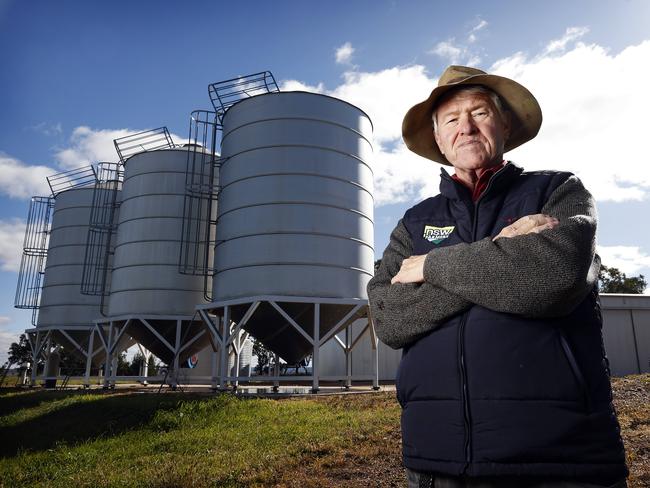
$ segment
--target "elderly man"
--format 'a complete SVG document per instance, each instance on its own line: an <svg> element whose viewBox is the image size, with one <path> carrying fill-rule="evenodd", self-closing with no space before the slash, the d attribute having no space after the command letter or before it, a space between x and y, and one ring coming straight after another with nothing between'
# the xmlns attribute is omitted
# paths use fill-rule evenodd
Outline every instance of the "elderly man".
<svg viewBox="0 0 650 488"><path fill-rule="evenodd" d="M440 194L409 209L394 230L375 277L368 284L372 316L379 337L392 348L404 348L397 378L397 395L402 408L403 459L411 486L460 487L549 487L626 486L627 471L619 427L613 407L608 365L602 343L601 318L596 285L600 262L595 253L596 214L593 200L578 178L567 172L547 171L526 172L514 164L503 160L503 153L536 137L542 122L541 109L530 91L515 81L468 67L450 66L428 98L408 111L403 122L403 137L409 149L426 158L455 168L453 176L442 170Z"/></svg>

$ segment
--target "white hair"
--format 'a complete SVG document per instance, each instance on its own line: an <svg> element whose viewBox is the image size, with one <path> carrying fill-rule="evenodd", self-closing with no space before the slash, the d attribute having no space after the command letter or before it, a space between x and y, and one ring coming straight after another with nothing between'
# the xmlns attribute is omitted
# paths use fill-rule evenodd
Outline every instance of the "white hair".
<svg viewBox="0 0 650 488"><path fill-rule="evenodd" d="M452 96L460 93L469 94L482 94L490 98L494 105L502 120L506 120L505 115L506 110L500 96L492 90L481 85L467 85L443 94L436 103L432 112L432 119L434 132L438 133L437 118L437 110L439 105L446 99Z"/></svg>

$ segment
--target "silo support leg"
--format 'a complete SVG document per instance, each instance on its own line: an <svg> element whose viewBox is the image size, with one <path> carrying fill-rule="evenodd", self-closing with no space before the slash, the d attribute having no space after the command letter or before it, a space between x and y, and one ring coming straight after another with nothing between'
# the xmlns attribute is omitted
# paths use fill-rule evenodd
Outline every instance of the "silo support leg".
<svg viewBox="0 0 650 488"><path fill-rule="evenodd" d="M229 351L227 345L229 340L230 326L230 307L226 306L224 309L224 313L221 326L222 336L221 358L220 379L220 388L223 389L227 388L226 379L229 373L228 368Z"/></svg>
<svg viewBox="0 0 650 488"><path fill-rule="evenodd" d="M312 393L317 393L319 390L319 360L320 338L320 303L314 303L314 321L313 344L312 373Z"/></svg>
<svg viewBox="0 0 650 488"><path fill-rule="evenodd" d="M218 352L213 350L211 357L211 389L216 390L218 386Z"/></svg>
<svg viewBox="0 0 650 488"><path fill-rule="evenodd" d="M41 333L37 331L36 336L36 340L34 348L32 350L32 369L30 382L30 386L36 386L36 381L38 365L38 360L40 355L41 343Z"/></svg>
<svg viewBox="0 0 650 488"><path fill-rule="evenodd" d="M374 326L371 319L369 319L368 326L370 334L372 353L373 375L373 390L379 390L378 367L378 339L375 332Z"/></svg>
<svg viewBox="0 0 650 488"><path fill-rule="evenodd" d="M352 367L351 355L352 351L352 331L351 329L352 325L348 325L345 330L345 350L346 372L346 379L345 388L348 389L351 387Z"/></svg>
<svg viewBox="0 0 650 488"><path fill-rule="evenodd" d="M273 373L274 377L278 378L280 375L280 359L278 354L274 354L274 364ZM279 382L278 380L274 380L273 385L273 391L278 393L279 389Z"/></svg>
<svg viewBox="0 0 650 488"><path fill-rule="evenodd" d="M238 379L237 379L240 375L240 341L239 332L237 332L237 336L233 344L234 354L235 352L234 359L235 363L234 364L235 379L232 385L233 389L237 389L238 385Z"/></svg>
<svg viewBox="0 0 650 488"><path fill-rule="evenodd" d="M176 327L175 344L174 353L173 372L171 382L172 389L176 389L178 385L178 381L180 364L179 358L181 346L182 319L181 321L180 319L176 321Z"/></svg>
<svg viewBox="0 0 650 488"><path fill-rule="evenodd" d="M112 320L109 324L109 328L107 345L106 350L106 356L104 368L104 377L103 388L107 390L110 386L111 371L113 346L112 347L113 331L113 324Z"/></svg>
<svg viewBox="0 0 650 488"><path fill-rule="evenodd" d="M95 336L94 330L91 330L90 333L88 344L85 373L84 378L84 385L83 383L84 388L90 388L90 377L94 347L94 334Z"/></svg>

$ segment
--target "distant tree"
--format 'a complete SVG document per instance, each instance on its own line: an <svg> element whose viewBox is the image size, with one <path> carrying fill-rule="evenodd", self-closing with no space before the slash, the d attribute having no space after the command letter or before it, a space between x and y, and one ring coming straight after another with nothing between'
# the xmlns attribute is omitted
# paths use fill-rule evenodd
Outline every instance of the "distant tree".
<svg viewBox="0 0 650 488"><path fill-rule="evenodd" d="M134 356L132 360L129 365L127 375L131 376L135 376L140 375L141 367L144 362L144 355L138 351Z"/></svg>
<svg viewBox="0 0 650 488"><path fill-rule="evenodd" d="M149 354L148 365L148 376L156 376L158 372L158 367L155 361L155 358L153 354Z"/></svg>
<svg viewBox="0 0 650 488"><path fill-rule="evenodd" d="M258 373L262 373L266 367L270 364L272 353L270 350L266 349L262 343L256 340L253 340L253 348L252 352L257 358L257 364L256 369Z"/></svg>
<svg viewBox="0 0 650 488"><path fill-rule="evenodd" d="M126 352L121 352L117 357L118 361L117 362L117 375L130 375L130 364L126 357Z"/></svg>
<svg viewBox="0 0 650 488"><path fill-rule="evenodd" d="M26 334L20 334L18 342L14 342L9 346L8 359L8 363L17 364L21 369L27 367L27 364L32 362L32 353L27 338Z"/></svg>
<svg viewBox="0 0 650 488"><path fill-rule="evenodd" d="M616 268L601 265L599 276L599 290L603 293L617 293L638 294L642 294L647 286L647 282L642 274L637 277L628 277L622 272Z"/></svg>

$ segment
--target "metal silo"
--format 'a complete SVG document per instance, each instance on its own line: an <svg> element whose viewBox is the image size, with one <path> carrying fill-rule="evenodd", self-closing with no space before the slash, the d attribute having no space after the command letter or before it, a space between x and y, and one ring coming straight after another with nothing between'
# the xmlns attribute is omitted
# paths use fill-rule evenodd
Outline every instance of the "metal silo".
<svg viewBox="0 0 650 488"><path fill-rule="evenodd" d="M198 308L207 324L211 320L208 313L218 318L221 334L226 339L243 328L288 363L295 364L312 352L317 366L319 347L360 317L367 317L366 285L374 273L373 222L372 123L362 110L344 101L321 94L272 90L251 96L250 85L269 87L269 72L212 84L209 91L217 112L221 114L222 129L212 303ZM233 91L233 86L239 90L241 100L224 104ZM312 378L314 390L318 389L318 373L315 368ZM377 341L370 323L361 333L370 329L374 346ZM346 355L355 345L348 344Z"/></svg>
<svg viewBox="0 0 650 488"><path fill-rule="evenodd" d="M205 302L203 277L179 273L179 257L182 231L188 150L168 145L130 155L124 162L124 176L112 267L108 311L106 322L113 336L118 337L125 331L144 347L168 364L183 360L206 346L209 338L200 320L193 320L195 304ZM138 134L129 137L144 137ZM120 145L116 142L120 156Z"/></svg>
<svg viewBox="0 0 650 488"><path fill-rule="evenodd" d="M96 174L92 165L47 177L52 193L52 197L33 197L30 209L15 305L20 308L34 308L33 322L37 328L27 331L37 356L45 346L47 354L51 340L59 344L72 354L87 361L86 379L90 371L91 363L98 366L104 358L100 354L100 340L93 341L94 322L100 313L100 297L81 294L81 288L90 217L93 207L93 196L97 182Z"/></svg>
<svg viewBox="0 0 650 488"><path fill-rule="evenodd" d="M366 285L373 273L373 175L369 163L372 156L372 126L369 118L358 108L332 97L302 92L283 92L252 97L239 102L227 111L223 119L222 159L215 260L214 299L221 300L247 296L276 295L351 298L366 298Z"/></svg>

